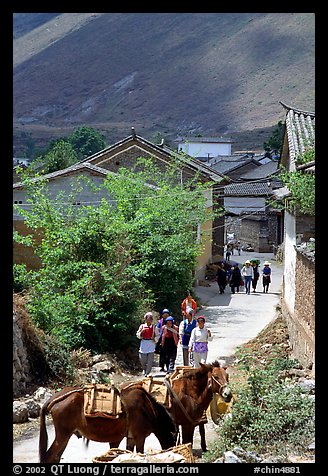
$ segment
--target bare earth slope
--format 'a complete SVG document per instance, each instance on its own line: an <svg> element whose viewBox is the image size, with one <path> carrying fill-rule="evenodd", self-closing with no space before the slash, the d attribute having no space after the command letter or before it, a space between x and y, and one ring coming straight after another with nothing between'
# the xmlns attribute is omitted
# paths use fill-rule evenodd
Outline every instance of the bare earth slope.
<svg viewBox="0 0 328 476"><path fill-rule="evenodd" d="M222 134L268 127L276 124L284 115L278 100L309 110L314 110L314 14L310 13L62 13L14 40L14 128L27 131L32 124L35 132L40 124L50 129L55 127L68 128L85 123L109 131L114 140L125 137L132 124L137 126L138 132L146 137L157 131L174 136L178 133Z"/></svg>

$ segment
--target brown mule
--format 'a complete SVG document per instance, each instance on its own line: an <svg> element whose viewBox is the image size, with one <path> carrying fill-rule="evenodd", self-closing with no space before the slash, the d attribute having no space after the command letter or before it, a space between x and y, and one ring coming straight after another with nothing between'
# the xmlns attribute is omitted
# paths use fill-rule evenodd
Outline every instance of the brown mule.
<svg viewBox="0 0 328 476"><path fill-rule="evenodd" d="M77 433L87 439L99 442L107 442L114 447L118 447L122 439L130 434L132 439L128 438L128 449L133 450L131 440L135 442L137 452L143 452L145 439L153 432L164 450L175 445L176 437L176 428L172 418L163 405L159 403L145 390L141 388L129 388L121 391L121 400L123 412L118 418L92 417L84 416L84 393L82 388L68 387L54 395L43 405L40 415L39 458L41 463L58 463L73 433ZM45 419L45 414L51 413L55 429L55 438L49 449L47 449L48 441Z"/></svg>

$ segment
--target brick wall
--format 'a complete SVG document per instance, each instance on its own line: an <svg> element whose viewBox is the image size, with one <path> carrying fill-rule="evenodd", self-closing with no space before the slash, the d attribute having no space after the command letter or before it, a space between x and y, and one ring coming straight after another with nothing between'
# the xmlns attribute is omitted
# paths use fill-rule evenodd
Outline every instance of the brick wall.
<svg viewBox="0 0 328 476"><path fill-rule="evenodd" d="M34 253L33 247L28 247L24 245L13 242L13 262L16 264L26 264L28 270L34 269L39 269L41 265L41 261L39 257ZM28 228L23 221L19 220L13 222L13 226L14 230L16 230L23 236L30 234L37 236L37 240L40 244L41 239L40 236L36 235L34 231Z"/></svg>
<svg viewBox="0 0 328 476"><path fill-rule="evenodd" d="M315 361L315 263L297 251L296 261L295 308L293 313L283 301L283 312L286 318L288 327L290 341L292 348L292 356L298 359L303 366L311 368Z"/></svg>

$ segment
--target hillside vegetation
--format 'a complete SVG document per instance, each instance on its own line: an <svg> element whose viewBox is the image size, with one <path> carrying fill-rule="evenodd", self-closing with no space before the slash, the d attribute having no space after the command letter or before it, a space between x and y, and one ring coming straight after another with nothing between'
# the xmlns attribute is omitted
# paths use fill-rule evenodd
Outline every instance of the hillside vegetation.
<svg viewBox="0 0 328 476"><path fill-rule="evenodd" d="M159 133L173 140L178 134L227 134L235 137L248 131L255 132L256 142L262 145L272 127L285 116L279 100L298 108L314 110L314 14L310 13L75 13L47 14L21 13L14 16L14 129L17 135L31 132L33 136L47 138L64 134L80 124L87 124L103 131L109 143L128 136L131 125L135 126L138 134L151 138Z"/></svg>

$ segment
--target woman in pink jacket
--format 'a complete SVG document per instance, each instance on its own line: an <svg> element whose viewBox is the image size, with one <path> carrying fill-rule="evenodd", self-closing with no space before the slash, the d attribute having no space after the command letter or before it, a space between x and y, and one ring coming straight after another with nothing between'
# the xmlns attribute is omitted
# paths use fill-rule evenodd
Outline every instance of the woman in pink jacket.
<svg viewBox="0 0 328 476"><path fill-rule="evenodd" d="M172 316L168 316L165 320L165 322L162 328L162 341L161 339L163 361L168 373L173 372L176 358L177 354L177 348L179 337L178 326L174 324L174 320Z"/></svg>

